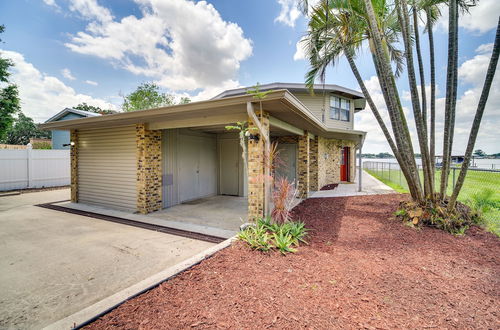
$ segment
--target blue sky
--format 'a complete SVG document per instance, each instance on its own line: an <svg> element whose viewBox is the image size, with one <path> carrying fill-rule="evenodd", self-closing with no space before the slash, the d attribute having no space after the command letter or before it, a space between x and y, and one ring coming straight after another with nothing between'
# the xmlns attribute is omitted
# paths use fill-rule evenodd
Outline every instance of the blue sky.
<svg viewBox="0 0 500 330"><path fill-rule="evenodd" d="M297 43L307 28L307 19L297 12L294 0L241 0L235 1L141 0L18 0L0 2L0 23L6 26L0 51L16 63L11 79L19 85L24 112L38 121L43 121L61 109L85 102L103 107L119 109L123 95L132 91L140 82L155 81L166 91L179 96L188 95L195 100L206 99L225 89L277 81L286 82L302 82L308 65L297 50ZM457 116L457 141L453 152L462 153L484 77L497 19L500 14L500 0L481 0L479 5L471 10L471 15L462 17L460 25L460 83ZM477 146L488 152L498 152L496 127L499 123L500 85L496 78ZM442 114L446 57L446 8L443 17L435 30L438 83L438 115ZM368 108L357 116L355 127L369 132L365 152L380 152L389 150ZM369 54L365 51L358 60L360 70L380 108L384 106ZM327 82L359 89L345 61L341 62L327 73ZM400 92L406 103L408 87L404 76L399 81ZM423 53L427 54L427 36L423 35ZM406 104L412 121L410 105ZM438 120L438 134L442 126Z"/></svg>

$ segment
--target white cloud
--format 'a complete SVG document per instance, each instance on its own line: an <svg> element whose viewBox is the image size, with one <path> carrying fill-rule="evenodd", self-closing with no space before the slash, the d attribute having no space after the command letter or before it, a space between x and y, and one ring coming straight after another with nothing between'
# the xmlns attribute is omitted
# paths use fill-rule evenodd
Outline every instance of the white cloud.
<svg viewBox="0 0 500 330"><path fill-rule="evenodd" d="M471 31L482 33L484 33L495 28L496 28L500 12L500 1L496 0L480 0L476 6L470 8L470 14L465 14L460 17L459 22L459 26Z"/></svg>
<svg viewBox="0 0 500 330"><path fill-rule="evenodd" d="M302 37L296 44L296 50L293 57L294 61L303 60L305 59L305 50L304 48L306 44L303 41L305 37Z"/></svg>
<svg viewBox="0 0 500 330"><path fill-rule="evenodd" d="M128 16L116 21L112 19L111 13L105 11L94 1L75 1L95 4L87 7L73 5L73 8L90 21L85 31L78 32L65 45L74 52L90 55L109 60L114 64L138 75L142 75L157 81L160 85L172 91L192 91L200 89L212 89L235 82L241 62L252 55L252 42L244 37L243 31L237 24L224 21L214 7L205 1L194 2L185 0L135 0L141 7L143 17Z"/></svg>
<svg viewBox="0 0 500 330"><path fill-rule="evenodd" d="M55 7L57 8L58 6L56 2L54 1L56 0L43 0L43 1L46 5Z"/></svg>
<svg viewBox="0 0 500 330"><path fill-rule="evenodd" d="M96 98L89 95L77 93L74 89L66 85L60 79L42 73L30 63L26 61L23 55L17 52L12 51L0 50L3 57L11 59L15 65L11 70L11 81L18 85L23 113L33 118L37 122L41 122L47 119L64 108L74 106L83 102L106 109L117 109L116 106L102 99Z"/></svg>
<svg viewBox="0 0 500 330"><path fill-rule="evenodd" d="M90 85L97 86L98 84L97 82L90 80L85 80L85 83Z"/></svg>
<svg viewBox="0 0 500 330"><path fill-rule="evenodd" d="M74 12L78 12L84 19L91 20L96 20L101 23L106 23L112 21L113 17L108 9L99 5L96 0L71 0L69 5L69 9Z"/></svg>
<svg viewBox="0 0 500 330"><path fill-rule="evenodd" d="M69 80L75 80L76 78L72 75L71 71L67 68L65 68L61 70L61 73L63 77Z"/></svg>
<svg viewBox="0 0 500 330"><path fill-rule="evenodd" d="M296 20L300 17L301 13L298 7L298 0L277 0L281 7L279 15L275 18L275 22L279 22L294 28Z"/></svg>
<svg viewBox="0 0 500 330"><path fill-rule="evenodd" d="M470 13L459 13L459 27L463 28L471 32L482 34L496 28L498 21L500 10L500 1L496 0L480 0L477 5L469 8ZM449 10L447 6L441 6L441 11L442 15L439 19L436 25L439 28L447 31L448 27L448 14Z"/></svg>
<svg viewBox="0 0 500 330"><path fill-rule="evenodd" d="M491 53L493 49L493 43L489 43L487 44L483 44L478 47L477 48L475 51L480 54L483 53Z"/></svg>
<svg viewBox="0 0 500 330"><path fill-rule="evenodd" d="M303 14L299 9L299 4L300 0L276 0L280 6L280 11L279 15L275 18L275 22L279 22L283 24L293 28L297 19ZM308 3L309 7L308 11L311 12L312 8L318 4L320 0L309 0Z"/></svg>

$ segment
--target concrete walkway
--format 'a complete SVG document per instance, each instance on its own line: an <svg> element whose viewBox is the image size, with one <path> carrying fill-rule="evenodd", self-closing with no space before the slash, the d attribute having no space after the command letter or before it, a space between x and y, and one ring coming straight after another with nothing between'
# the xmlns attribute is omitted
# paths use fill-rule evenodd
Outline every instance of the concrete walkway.
<svg viewBox="0 0 500 330"><path fill-rule="evenodd" d="M312 192L309 198L319 198L334 197L357 196L378 194L382 194L397 193L393 189L364 171L362 173L362 192L358 191L359 186L358 183L358 176L354 183L339 184L339 186L333 190L329 190Z"/></svg>
<svg viewBox="0 0 500 330"><path fill-rule="evenodd" d="M81 310L153 275L190 258L215 245L210 243L68 213L36 207L35 204L59 201L69 199L69 189L29 193L14 196L0 197L0 329L39 329Z"/></svg>

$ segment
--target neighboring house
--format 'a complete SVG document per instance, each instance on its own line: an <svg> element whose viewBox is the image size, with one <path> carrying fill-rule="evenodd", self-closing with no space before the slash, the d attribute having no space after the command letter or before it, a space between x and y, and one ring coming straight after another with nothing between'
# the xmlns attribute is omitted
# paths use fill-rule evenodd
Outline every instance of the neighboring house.
<svg viewBox="0 0 500 330"><path fill-rule="evenodd" d="M86 111L69 108L66 108L61 111L52 117L48 119L45 123L83 118L90 117L100 116L100 114L95 113ZM66 130L52 130L52 149L69 149L70 137L70 132Z"/></svg>
<svg viewBox="0 0 500 330"><path fill-rule="evenodd" d="M316 89L312 96L303 84L274 83L260 86L261 90L272 90L263 100L257 100L244 89L229 90L210 100L147 110L114 114L105 116L50 122L42 125L43 129L71 130L71 141L75 143L71 150L72 172L71 201L136 212L144 214L210 196L223 195L248 197L248 217L262 215L264 211L264 140L278 141L281 159L286 165L278 168L276 174L297 181L299 190L303 197L327 184L355 181L355 152L361 149L366 132L353 130L354 114L366 107L363 95L359 92L335 85L329 85ZM237 132L228 132L224 126L248 120L252 135L248 141L248 173L244 173Z"/></svg>

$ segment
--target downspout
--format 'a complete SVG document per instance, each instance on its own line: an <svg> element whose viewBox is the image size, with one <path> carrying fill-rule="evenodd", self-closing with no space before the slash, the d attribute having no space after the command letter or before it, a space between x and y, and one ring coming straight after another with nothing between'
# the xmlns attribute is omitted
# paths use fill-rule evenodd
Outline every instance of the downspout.
<svg viewBox="0 0 500 330"><path fill-rule="evenodd" d="M268 133L262 125L254 111L253 105L251 102L247 102L247 112L252 121L257 127L259 131L261 137L264 141L264 145L266 157L269 157L270 149L270 141ZM266 216L270 215L270 209L269 204L271 193L271 186L269 181L270 177L270 169L265 162L266 162L266 158L264 158L264 203L264 215Z"/></svg>

